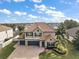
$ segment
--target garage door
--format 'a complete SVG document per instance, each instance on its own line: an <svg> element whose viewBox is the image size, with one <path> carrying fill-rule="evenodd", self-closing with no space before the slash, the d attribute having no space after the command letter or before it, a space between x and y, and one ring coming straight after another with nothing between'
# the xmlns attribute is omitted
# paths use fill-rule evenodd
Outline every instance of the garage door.
<svg viewBox="0 0 79 59"><path fill-rule="evenodd" d="M39 41L28 41L28 45L39 46Z"/></svg>
<svg viewBox="0 0 79 59"><path fill-rule="evenodd" d="M20 45L25 45L25 40L21 40L20 43Z"/></svg>

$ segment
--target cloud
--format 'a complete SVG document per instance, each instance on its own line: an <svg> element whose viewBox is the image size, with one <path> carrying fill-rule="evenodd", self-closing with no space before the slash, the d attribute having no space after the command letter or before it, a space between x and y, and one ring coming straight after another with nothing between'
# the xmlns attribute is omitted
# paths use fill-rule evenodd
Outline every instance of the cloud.
<svg viewBox="0 0 79 59"><path fill-rule="evenodd" d="M38 18L38 17L31 14L29 14L28 17L33 18Z"/></svg>
<svg viewBox="0 0 79 59"><path fill-rule="evenodd" d="M54 17L65 17L64 13L60 11L52 10L47 10L46 13L47 14Z"/></svg>
<svg viewBox="0 0 79 59"><path fill-rule="evenodd" d="M27 13L25 12L16 11L13 13L20 16L24 15L27 15Z"/></svg>
<svg viewBox="0 0 79 59"><path fill-rule="evenodd" d="M41 3L43 1L41 0L31 0L36 3Z"/></svg>
<svg viewBox="0 0 79 59"><path fill-rule="evenodd" d="M47 7L46 6L42 4L43 5L39 5L35 4L34 6L36 10L37 9L43 11L47 10Z"/></svg>
<svg viewBox="0 0 79 59"><path fill-rule="evenodd" d="M57 17L65 17L64 13L60 11L56 11L56 7L49 7L49 8L45 5L41 4L43 5L39 5L35 4L34 7L35 5L35 9L38 9L38 12L43 11L44 12L50 16ZM39 11L39 10L40 10L41 11Z"/></svg>
<svg viewBox="0 0 79 59"><path fill-rule="evenodd" d="M15 2L24 2L26 0L12 0Z"/></svg>
<svg viewBox="0 0 79 59"><path fill-rule="evenodd" d="M55 7L51 7L49 8L55 10L57 8Z"/></svg>
<svg viewBox="0 0 79 59"><path fill-rule="evenodd" d="M0 9L0 12L8 15L12 14L11 11L10 11L7 9Z"/></svg>
<svg viewBox="0 0 79 59"><path fill-rule="evenodd" d="M41 14L41 13L47 15L48 17L50 17L50 21L53 21L53 22L60 22L60 21L64 21L64 19L66 19L66 17L65 14L61 11L56 10L56 7L49 7L43 4L42 5L37 5L36 3L34 6L35 6L35 9L37 9L37 12ZM42 16L41 19L46 16ZM53 18L54 20L52 20ZM47 21L46 19L45 21ZM49 18L48 19L49 19ZM44 19L43 19L44 20ZM60 20L59 19L60 19ZM62 19L62 20L61 20ZM48 21L49 21L49 20Z"/></svg>

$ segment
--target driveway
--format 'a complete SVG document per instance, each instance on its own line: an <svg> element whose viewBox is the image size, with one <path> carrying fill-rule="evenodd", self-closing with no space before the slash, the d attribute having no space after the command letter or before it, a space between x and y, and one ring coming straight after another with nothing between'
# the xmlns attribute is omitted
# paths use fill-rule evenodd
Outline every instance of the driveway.
<svg viewBox="0 0 79 59"><path fill-rule="evenodd" d="M8 58L9 59L39 59L39 54L44 51L44 48L42 48L34 46L27 46L29 47L25 46L17 46L16 48Z"/></svg>

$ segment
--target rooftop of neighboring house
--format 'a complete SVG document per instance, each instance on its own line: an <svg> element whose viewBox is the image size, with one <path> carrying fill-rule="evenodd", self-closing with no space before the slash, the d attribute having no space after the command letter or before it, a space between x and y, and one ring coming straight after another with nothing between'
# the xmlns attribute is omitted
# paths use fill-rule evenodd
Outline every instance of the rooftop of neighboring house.
<svg viewBox="0 0 79 59"><path fill-rule="evenodd" d="M68 30L67 31L70 36L75 37L76 35L76 33L79 29L79 27L74 27L76 28L72 28Z"/></svg>
<svg viewBox="0 0 79 59"><path fill-rule="evenodd" d="M12 29L12 28L2 25L0 25L0 32L3 31L7 30Z"/></svg>
<svg viewBox="0 0 79 59"><path fill-rule="evenodd" d="M29 26L26 26L24 32L32 32L37 28L41 29L43 32L54 32L54 29L50 26L43 22L36 22L38 23L34 23Z"/></svg>

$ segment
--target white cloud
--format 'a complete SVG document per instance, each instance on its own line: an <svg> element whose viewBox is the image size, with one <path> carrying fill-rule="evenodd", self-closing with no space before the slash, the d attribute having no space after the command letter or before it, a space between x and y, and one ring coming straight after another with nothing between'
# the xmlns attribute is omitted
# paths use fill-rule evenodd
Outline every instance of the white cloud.
<svg viewBox="0 0 79 59"><path fill-rule="evenodd" d="M32 0L33 2L40 3L43 1L41 0Z"/></svg>
<svg viewBox="0 0 79 59"><path fill-rule="evenodd" d="M12 0L15 2L24 2L26 0Z"/></svg>
<svg viewBox="0 0 79 59"><path fill-rule="evenodd" d="M49 8L55 10L57 8L53 7L51 7Z"/></svg>
<svg viewBox="0 0 79 59"><path fill-rule="evenodd" d="M25 12L16 11L13 13L20 16L24 15L27 15L27 13Z"/></svg>
<svg viewBox="0 0 79 59"><path fill-rule="evenodd" d="M34 7L35 5L35 9L39 9L39 10L43 11L47 10L47 7L46 6L42 4L43 5L39 5L35 4Z"/></svg>
<svg viewBox="0 0 79 59"><path fill-rule="evenodd" d="M10 15L11 13L12 12L7 9L0 9L0 12L5 14Z"/></svg>
<svg viewBox="0 0 79 59"><path fill-rule="evenodd" d="M38 17L31 14L29 14L28 17L32 18L36 18Z"/></svg>
<svg viewBox="0 0 79 59"><path fill-rule="evenodd" d="M56 11L56 7L49 7L49 8L45 5L41 4L43 5L38 5L36 4L34 5L36 10L37 8L39 13L41 12L42 13L41 11L43 11L47 14L51 16L58 17L65 17L64 13L60 11ZM40 10L40 11L39 12L39 10Z"/></svg>
<svg viewBox="0 0 79 59"><path fill-rule="evenodd" d="M35 6L35 9L39 10L37 11L38 13L42 13L47 15L52 18L50 18L55 20L50 20L50 21L53 21L53 22L57 21L57 22L64 21L65 18L66 18L65 14L62 12L61 11L58 11L56 10L56 7L47 7L46 5L37 5L36 3L34 6ZM59 19L62 19L62 20L59 20ZM43 18L42 16L41 18ZM42 11L43 11L43 12ZM49 18L48 18L49 19ZM45 20L46 21L46 20ZM49 21L49 20L48 21Z"/></svg>
<svg viewBox="0 0 79 59"><path fill-rule="evenodd" d="M51 16L58 17L65 17L64 13L63 13L60 11L51 10L47 10L46 13Z"/></svg>

